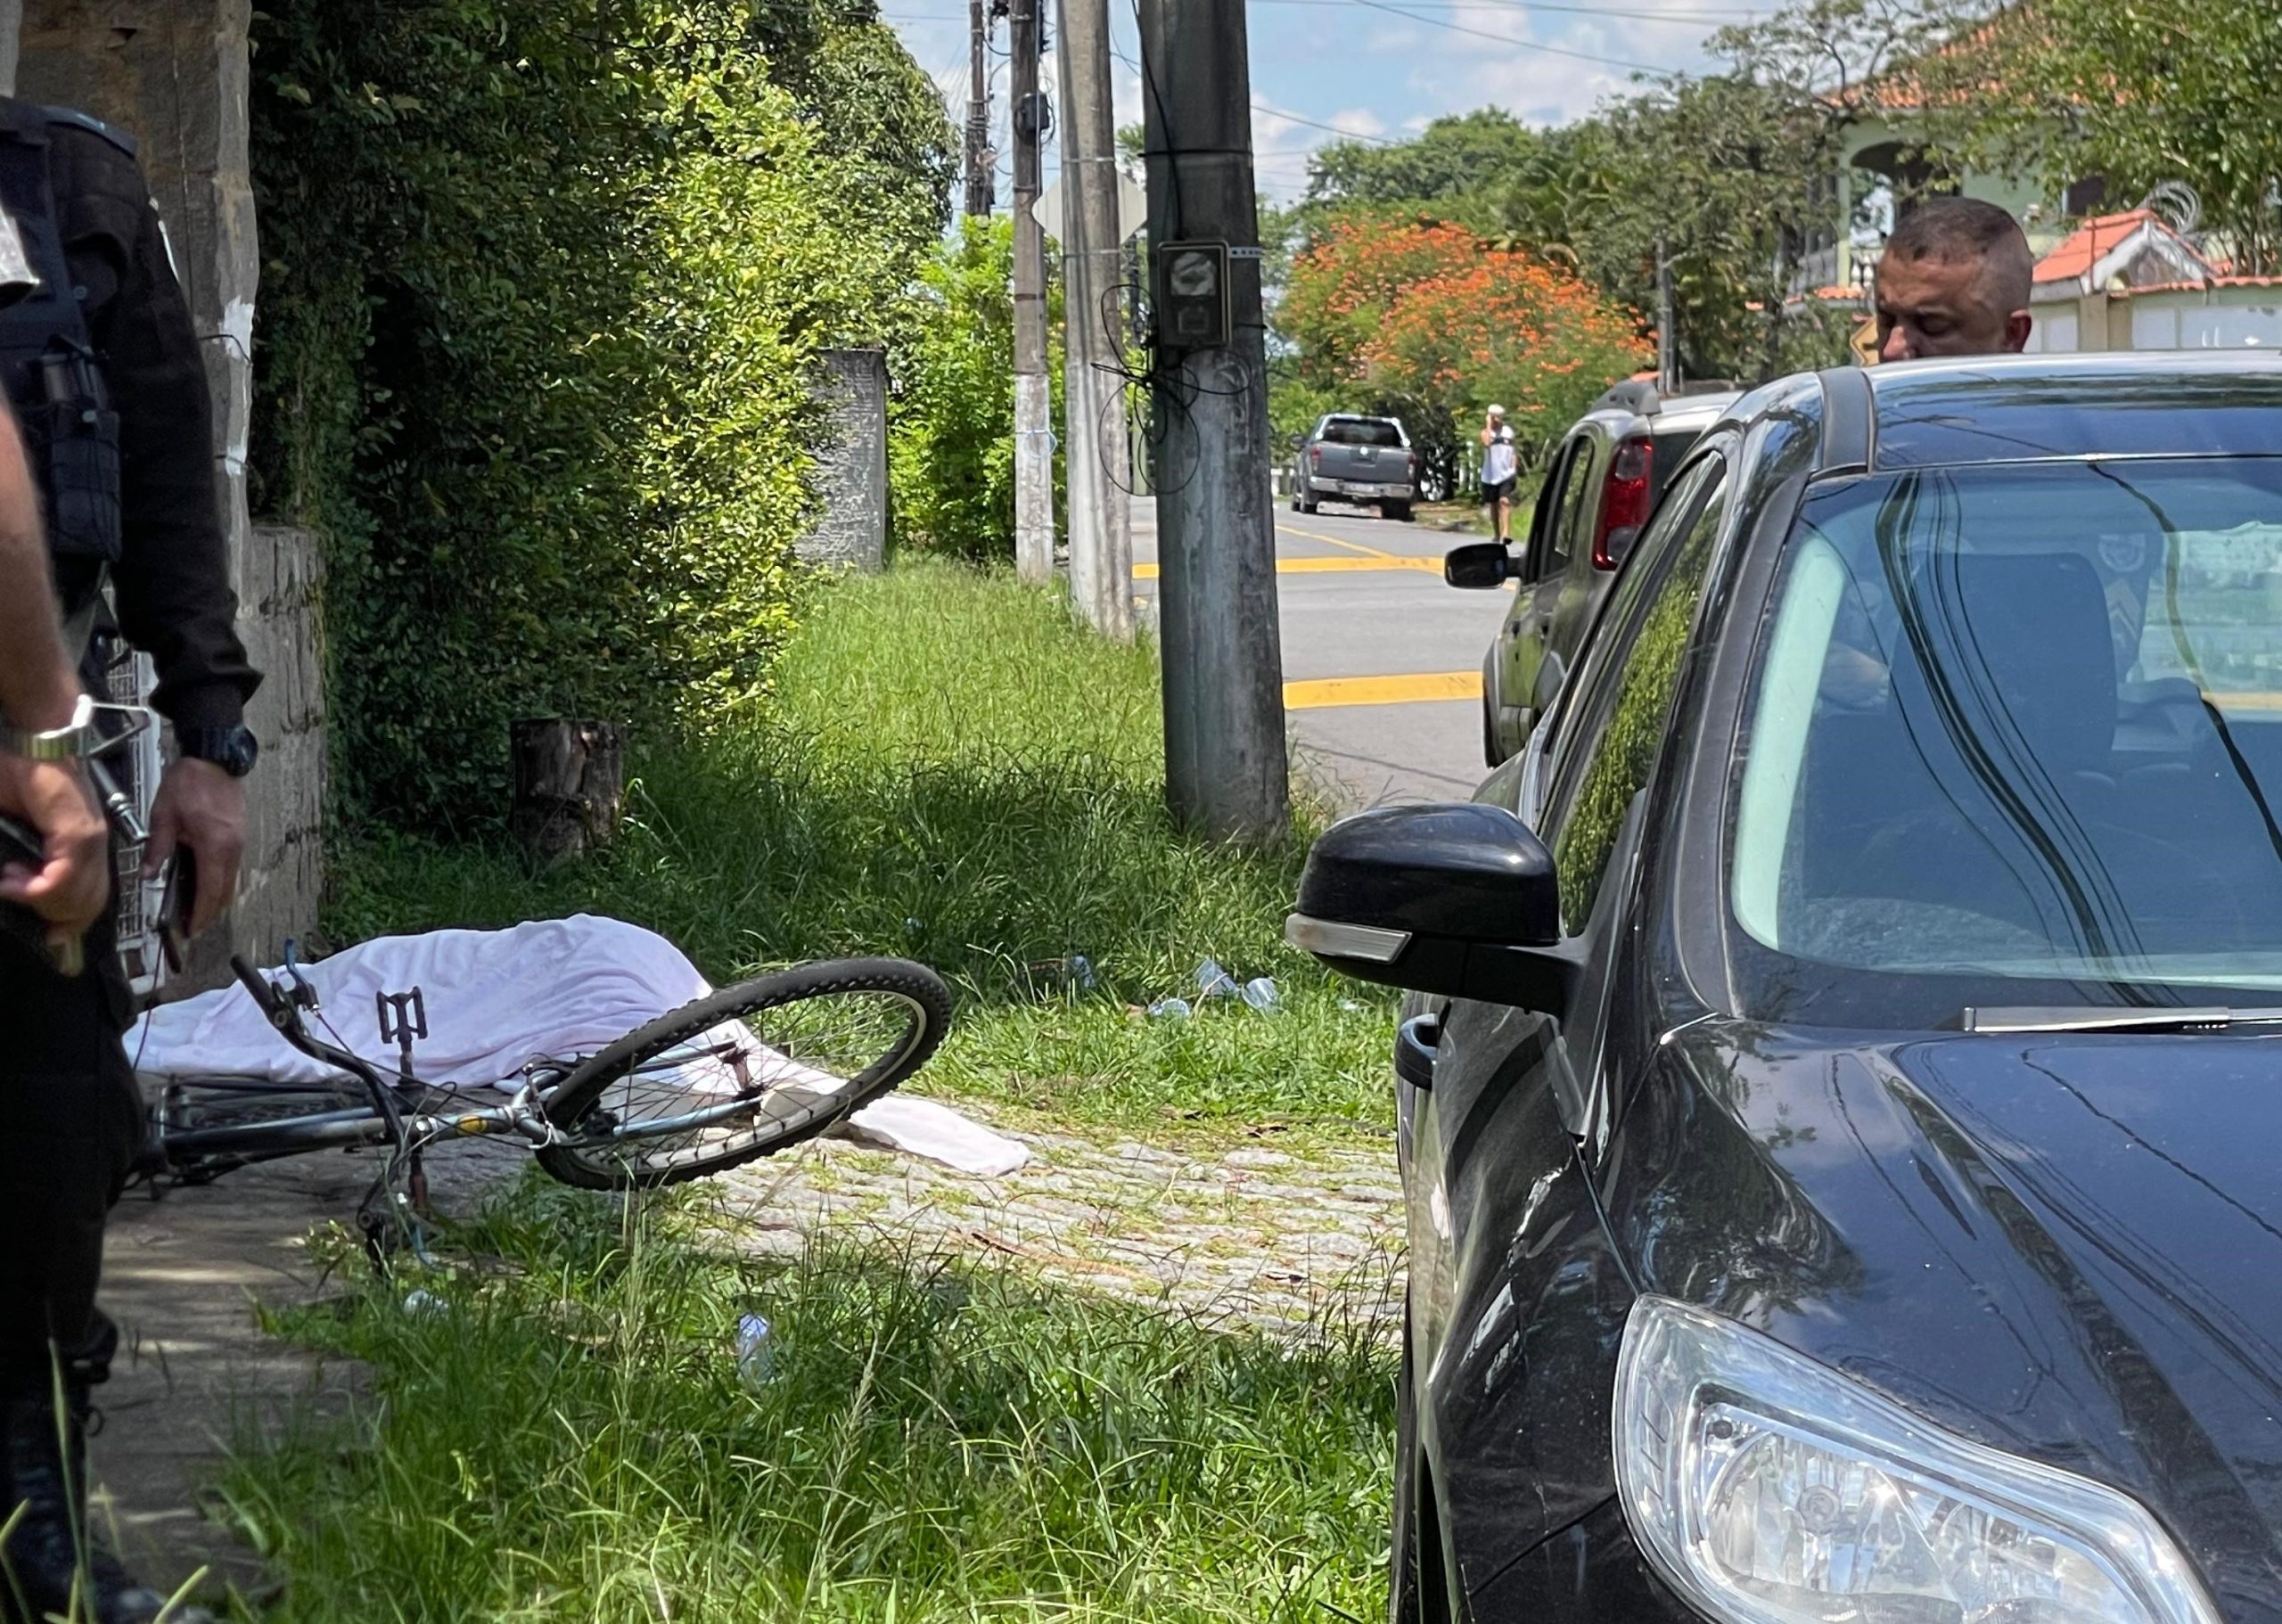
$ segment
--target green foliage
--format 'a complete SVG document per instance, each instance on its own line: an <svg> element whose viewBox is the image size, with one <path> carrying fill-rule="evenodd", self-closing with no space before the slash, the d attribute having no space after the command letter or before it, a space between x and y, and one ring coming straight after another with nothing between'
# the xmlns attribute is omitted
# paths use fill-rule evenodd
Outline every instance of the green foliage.
<svg viewBox="0 0 2282 1624"><path fill-rule="evenodd" d="M1928 135L1962 155L2034 173L2056 192L2086 175L2101 175L2119 208L2168 181L2191 185L2215 246L2244 275L2282 272L2282 121L2253 111L2282 81L2282 9L2224 0L2185 0L2153 8L2088 0L2037 0L1968 35L1960 47L1925 61L1920 73L1933 111Z"/></svg>
<svg viewBox="0 0 2282 1624"><path fill-rule="evenodd" d="M1605 104L1592 117L1549 132L1531 132L1495 109L1436 123L1414 141L1392 147L1335 142L1317 155L1306 214L1317 237L1359 204L1396 224L1454 225L1501 249L1573 268L1614 305L1654 317L1660 256L1671 265L1680 357L1687 376L1753 380L1843 358L1845 322L1788 297L1806 252L1837 229L1835 187L1845 133L1861 85L1928 45L1947 16L1946 0L1797 0L1765 19L1720 32L1711 44L1721 70L1701 78L1672 77Z"/></svg>
<svg viewBox="0 0 2282 1624"><path fill-rule="evenodd" d="M349 1423L311 1423L241 1455L222 1493L232 1516L291 1578L267 1617L275 1620L710 1624L963 1624L980 1619L1302 1624L1383 1611L1386 1484L1393 1436L1392 1357L1359 1316L1332 1311L1293 1333L1222 1329L1188 1313L1034 1283L1005 1268L888 1240L825 1242L788 1261L742 1251L730 1214L710 1223L700 1196L629 1207L530 1185L456 1236L477 1266L423 1276L437 1311L406 1313L404 1281L361 1279L325 1308L286 1316L283 1331L371 1374ZM741 1314L771 1322L770 1379L743 1386L732 1355Z"/></svg>
<svg viewBox="0 0 2282 1624"><path fill-rule="evenodd" d="M415 827L480 825L505 807L505 723L521 713L604 714L658 729L704 730L749 709L792 622L791 544L806 521L812 356L821 344L892 342L899 335L899 294L943 218L950 137L932 86L865 3L828 0L753 7L736 0L283 0L259 19L253 111L255 176L267 257L252 470L258 506L319 526L327 539L326 625L338 797L343 810Z"/></svg>
<svg viewBox="0 0 2282 1624"><path fill-rule="evenodd" d="M928 961L960 987L961 1017L928 1085L1053 1111L1058 1119L1160 1127L1171 1112L1225 1124L1270 1117L1331 1130L1379 1129L1391 1111L1384 1070L1390 999L1338 980L1279 939L1304 854L1300 841L1255 852L1184 838L1164 808L1158 667L1148 650L1105 643L1074 625L1058 603L998 573L914 562L886 577L845 580L819 593L784 654L778 697L762 725L690 746L650 750L637 764L636 820L613 852L534 877L510 851L392 838L341 851L326 927L335 939L600 911L672 938L717 981L802 958L884 952ZM1194 990L1193 972L1210 955L1238 975L1276 977L1286 1006L1273 1018L1217 1005L1178 1025L1136 1020L1128 1006ZM1087 956L1100 984L1073 985L1070 956Z"/></svg>
<svg viewBox="0 0 2282 1624"><path fill-rule="evenodd" d="M1015 504L1012 375L1014 360L1013 222L965 218L922 269L915 332L903 363L891 444L891 472L899 539L924 549L978 560L1013 557ZM1061 286L1058 280L1048 290L1048 367L1057 445L1055 462L1056 516L1066 513Z"/></svg>
<svg viewBox="0 0 2282 1624"><path fill-rule="evenodd" d="M1307 213L1354 206L1400 207L1461 225L1488 226L1484 182L1521 170L1535 158L1547 138L1520 123L1509 112L1492 107L1434 119L1411 141L1372 144L1345 138L1326 144L1310 158Z"/></svg>

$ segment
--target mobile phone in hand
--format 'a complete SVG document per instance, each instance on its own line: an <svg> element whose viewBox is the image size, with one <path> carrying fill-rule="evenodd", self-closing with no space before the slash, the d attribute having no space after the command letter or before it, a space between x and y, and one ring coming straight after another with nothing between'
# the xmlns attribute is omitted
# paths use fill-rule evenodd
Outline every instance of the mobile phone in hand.
<svg viewBox="0 0 2282 1624"><path fill-rule="evenodd" d="M0 865L20 864L37 870L45 860L45 842L36 829L12 816L0 815ZM0 938L15 939L45 955L49 950L46 923L31 908L14 903L0 903Z"/></svg>
<svg viewBox="0 0 2282 1624"><path fill-rule="evenodd" d="M196 865L193 852L187 845L178 846L168 863L159 922L161 949L170 971L179 975L187 963L196 892Z"/></svg>

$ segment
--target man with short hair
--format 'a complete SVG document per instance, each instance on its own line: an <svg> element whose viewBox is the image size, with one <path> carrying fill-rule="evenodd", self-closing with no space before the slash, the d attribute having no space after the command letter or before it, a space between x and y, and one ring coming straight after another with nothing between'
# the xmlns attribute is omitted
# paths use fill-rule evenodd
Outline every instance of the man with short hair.
<svg viewBox="0 0 2282 1624"><path fill-rule="evenodd" d="M2025 346L2033 322L2029 307L2035 263L2023 232L2010 214L1996 205L1969 198L1951 197L1926 201L1903 217L1885 245L1875 282L1877 359L1886 363L1933 357L2020 352Z"/></svg>
<svg viewBox="0 0 2282 1624"><path fill-rule="evenodd" d="M1481 470L1482 501L1490 513L1496 541L1503 545L1510 541L1511 516L1518 474L1517 451L1514 431L1505 422L1505 407L1493 404L1487 408L1485 425L1478 436L1483 448Z"/></svg>

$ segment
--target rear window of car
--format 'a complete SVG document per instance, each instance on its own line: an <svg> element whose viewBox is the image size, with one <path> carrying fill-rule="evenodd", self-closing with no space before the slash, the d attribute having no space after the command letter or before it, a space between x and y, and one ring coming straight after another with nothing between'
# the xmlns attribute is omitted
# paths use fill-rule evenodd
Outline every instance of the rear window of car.
<svg viewBox="0 0 2282 1624"><path fill-rule="evenodd" d="M1674 473L1687 459L1694 447L1702 439L1702 429L1658 432L1654 435L1654 455L1651 464L1652 498L1660 497Z"/></svg>
<svg viewBox="0 0 2282 1624"><path fill-rule="evenodd" d="M1390 422L1357 419L1334 419L1326 424L1321 436L1323 442L1341 445L1399 447L1402 443L1400 434L1396 425Z"/></svg>

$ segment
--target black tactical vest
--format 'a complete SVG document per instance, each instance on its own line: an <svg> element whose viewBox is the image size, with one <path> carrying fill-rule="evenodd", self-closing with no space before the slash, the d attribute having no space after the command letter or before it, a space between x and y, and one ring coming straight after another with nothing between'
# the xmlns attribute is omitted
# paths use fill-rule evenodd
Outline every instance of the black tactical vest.
<svg viewBox="0 0 2282 1624"><path fill-rule="evenodd" d="M67 614L87 604L100 589L104 570L121 555L119 425L94 351L82 303L86 290L77 284L64 249L51 173L50 127L60 123L94 128L82 115L0 100L0 200L18 228L39 287L0 312L0 381L15 413L42 499L48 539Z"/></svg>

